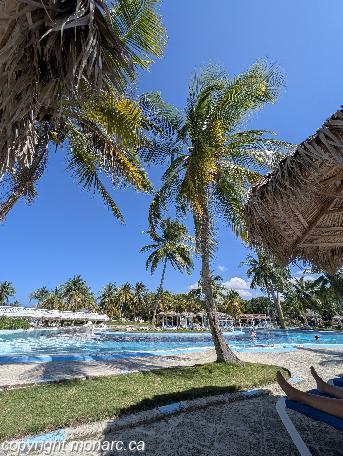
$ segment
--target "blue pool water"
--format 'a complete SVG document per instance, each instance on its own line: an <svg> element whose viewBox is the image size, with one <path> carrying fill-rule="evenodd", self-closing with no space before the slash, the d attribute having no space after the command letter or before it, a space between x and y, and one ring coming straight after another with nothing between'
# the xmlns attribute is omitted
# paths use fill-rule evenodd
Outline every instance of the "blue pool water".
<svg viewBox="0 0 343 456"><path fill-rule="evenodd" d="M159 356L206 350L214 347L209 332L189 333L164 332L148 333L136 333L114 332L107 330L80 329L72 330L41 330L19 331L0 331L0 363L11 362L58 361L104 359L138 356ZM256 337L252 337L249 332L238 331L225 333L225 337L230 346L239 351L254 351L265 352L272 351L276 352L294 350L300 345L308 347L330 347L343 348L343 332L326 332L298 330L257 330ZM317 342L314 337L317 333L321 338Z"/></svg>

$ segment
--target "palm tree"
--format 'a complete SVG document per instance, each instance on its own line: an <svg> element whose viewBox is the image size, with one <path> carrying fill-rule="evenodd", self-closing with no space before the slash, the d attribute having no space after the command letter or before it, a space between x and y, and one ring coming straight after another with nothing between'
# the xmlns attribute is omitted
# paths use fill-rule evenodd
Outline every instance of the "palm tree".
<svg viewBox="0 0 343 456"><path fill-rule="evenodd" d="M245 301L244 308L244 312L247 313L260 313L266 314L270 313L270 310L273 304L273 303L269 297L263 296L259 296L249 299L251 300Z"/></svg>
<svg viewBox="0 0 343 456"><path fill-rule="evenodd" d="M286 326L280 299L280 292L284 291L290 279L290 270L286 267L281 267L276 264L274 260L273 260L260 250L256 250L256 258L251 255L247 256L245 263L248 266L247 275L251 279L251 288L255 288L259 287L262 291L266 292L269 298L273 301L278 313L279 322L281 327L285 328Z"/></svg>
<svg viewBox="0 0 343 456"><path fill-rule="evenodd" d="M43 303L49 296L51 292L50 291L46 286L42 286L44 287L39 288L31 293L29 297L30 301L33 300L37 301L37 307L44 307Z"/></svg>
<svg viewBox="0 0 343 456"><path fill-rule="evenodd" d="M238 319L243 312L244 314L244 301L236 290L230 289L229 289L221 305L222 311L232 316L236 319Z"/></svg>
<svg viewBox="0 0 343 456"><path fill-rule="evenodd" d="M23 196L30 202L35 196L35 184L46 168L50 144L68 146L67 163L83 187L98 192L117 218L123 218L110 195L101 177L108 176L112 184L117 184L121 180L141 191L149 191L150 184L140 163L136 150L142 143L142 125L144 121L137 103L125 98L127 83L134 79L136 68L147 68L154 57L161 56L165 42L165 31L156 9L159 0L115 0L110 10L105 2L98 0L70 1L50 0L34 3L25 0L21 2L7 1L1 11L0 39L2 59L0 66L0 181L0 220L4 219L12 207Z"/></svg>
<svg viewBox="0 0 343 456"><path fill-rule="evenodd" d="M132 287L130 283L126 282L120 287L119 288L117 294L118 303L120 311L120 319L125 318L129 318L131 315L133 305L134 297Z"/></svg>
<svg viewBox="0 0 343 456"><path fill-rule="evenodd" d="M298 314L303 319L306 324L308 323L307 319L306 310L320 311L321 305L321 301L320 296L322 284L320 278L313 281L307 280L303 277L298 278L293 281L292 285L286 294L286 298L285 303L294 314Z"/></svg>
<svg viewBox="0 0 343 456"><path fill-rule="evenodd" d="M51 290L44 286L31 293L29 297L30 301L35 299L36 303L36 307L39 308L53 310L69 310L68 306L64 303L62 295L62 291L61 287L57 287Z"/></svg>
<svg viewBox="0 0 343 456"><path fill-rule="evenodd" d="M335 274L330 274L324 271L324 272L313 266L311 272L316 274L320 273L320 280L322 287L330 287L332 291L341 305L343 304L343 269L338 270Z"/></svg>
<svg viewBox="0 0 343 456"><path fill-rule="evenodd" d="M223 278L219 275L215 275L211 271L211 283L213 299L216 305L216 306L224 300L227 295L227 290L223 283ZM193 288L189 293L198 300L202 300L203 296L202 292L203 288L200 280L195 288Z"/></svg>
<svg viewBox="0 0 343 456"><path fill-rule="evenodd" d="M0 220L4 219L12 208L20 198L25 197L29 203L36 197L36 183L45 171L48 161L48 155L52 148L47 147L47 143L64 146L62 150L67 152L65 157L68 170L84 190L99 194L105 204L111 211L116 218L123 222L123 215L110 194L110 188L122 184L132 187L139 191L150 192L152 187L147 175L140 162L137 149L144 139L141 132L142 115L138 103L123 98L119 99L115 94L110 95L101 93L96 96L89 95L87 102L64 107L65 118L58 130L54 131L52 125L46 122L43 127L40 123L39 141L36 145L37 153L29 166L7 172L0 186Z"/></svg>
<svg viewBox="0 0 343 456"><path fill-rule="evenodd" d="M103 289L98 299L100 309L107 314L110 318L114 319L119 316L118 295L118 290L117 286L113 283L108 283Z"/></svg>
<svg viewBox="0 0 343 456"><path fill-rule="evenodd" d="M95 299L93 294L90 289L80 275L76 275L60 287L59 293L63 301L66 310L77 311L85 309L90 310L95 310L96 306Z"/></svg>
<svg viewBox="0 0 343 456"><path fill-rule="evenodd" d="M223 283L223 277L219 275L215 275L211 274L211 283L213 298L215 302L219 304L220 303L224 300L227 295L227 290ZM200 283L201 288L202 290L201 281Z"/></svg>
<svg viewBox="0 0 343 456"><path fill-rule="evenodd" d="M146 262L146 270L150 269L152 275L160 263L162 265L162 272L159 286L157 292L153 310L152 320L152 324L156 326L156 318L164 283L168 261L174 269L181 272L185 271L189 274L193 268L192 251L192 239L189 235L186 227L178 222L168 218L159 222L160 234L155 227L150 229L147 232L153 243L142 247L141 252L151 252Z"/></svg>
<svg viewBox="0 0 343 456"><path fill-rule="evenodd" d="M137 316L144 319L147 317L149 318L149 312L147 300L147 295L148 291L146 286L141 282L137 282L134 287L133 294L134 294L133 299L134 306L133 307L133 316L134 320L135 320Z"/></svg>
<svg viewBox="0 0 343 456"><path fill-rule="evenodd" d="M14 296L15 294L15 288L14 288L12 283L7 281L3 281L5 282L0 282L0 304L1 306L5 305L9 303L9 298Z"/></svg>
<svg viewBox="0 0 343 456"><path fill-rule="evenodd" d="M160 160L167 156L171 157L172 162L162 177L162 186L153 199L150 212L150 222L153 226L162 217L162 211L167 209L168 203L175 202L178 212L184 216L189 209L192 214L195 228L197 247L201 257L201 280L207 313L218 361L241 362L228 347L220 330L215 308L211 283L211 260L215 250L215 217L223 217L236 234L244 236L243 207L249 186L258 182L262 171L272 165L273 159L280 156L279 152L284 145L272 139L265 139L265 132L256 130L242 131L240 127L249 115L264 105L275 101L281 85L280 77L274 69L258 62L245 73L231 80L220 68L211 66L195 76L191 83L185 111L182 112L162 101L160 96L155 94L147 95L142 99L142 106L160 128L156 136L156 147L144 148L142 153L146 160Z"/></svg>
<svg viewBox="0 0 343 456"><path fill-rule="evenodd" d="M49 289L49 294L40 302L38 303L37 307L52 310L70 310L69 305L63 301L62 291L61 287L55 287L54 289L50 290Z"/></svg>

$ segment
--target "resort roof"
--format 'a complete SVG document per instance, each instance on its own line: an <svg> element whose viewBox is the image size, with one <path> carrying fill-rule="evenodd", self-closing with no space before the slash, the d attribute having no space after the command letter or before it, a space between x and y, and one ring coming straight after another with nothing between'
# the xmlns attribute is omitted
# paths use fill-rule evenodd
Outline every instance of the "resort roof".
<svg viewBox="0 0 343 456"><path fill-rule="evenodd" d="M266 315L268 314L241 314L240 317L240 319L265 319L270 317Z"/></svg>
<svg viewBox="0 0 343 456"><path fill-rule="evenodd" d="M58 320L83 321L97 321L97 322L110 320L108 316L104 314L100 314L93 312L78 312L66 311L52 310L41 308L22 307L6 306L0 306L0 316L13 317L25 318L32 319L42 319L60 321Z"/></svg>
<svg viewBox="0 0 343 456"><path fill-rule="evenodd" d="M262 247L284 264L299 258L312 263L322 269L334 273L343 263L343 111L341 108L330 118L323 125L315 134L299 145L293 153L282 160L276 170L266 176L260 184L252 189L245 209L245 213L249 238L253 245Z"/></svg>

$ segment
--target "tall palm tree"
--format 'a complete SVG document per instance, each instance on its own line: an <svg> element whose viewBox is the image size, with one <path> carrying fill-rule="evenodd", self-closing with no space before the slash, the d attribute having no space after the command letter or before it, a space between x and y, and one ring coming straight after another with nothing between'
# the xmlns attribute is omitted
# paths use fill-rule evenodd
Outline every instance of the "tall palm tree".
<svg viewBox="0 0 343 456"><path fill-rule="evenodd" d="M117 296L120 312L120 318L129 318L131 315L133 305L134 297L132 287L130 283L126 282L118 289Z"/></svg>
<svg viewBox="0 0 343 456"><path fill-rule="evenodd" d="M113 283L108 283L103 289L98 299L100 309L107 314L110 318L114 319L119 316L118 295L118 290L117 286Z"/></svg>
<svg viewBox="0 0 343 456"><path fill-rule="evenodd" d="M236 290L230 289L229 289L221 305L222 310L226 313L232 316L236 319L238 319L243 312L244 314L244 301Z"/></svg>
<svg viewBox="0 0 343 456"><path fill-rule="evenodd" d="M12 283L7 281L3 281L5 282L0 282L0 304L1 306L6 305L9 303L9 298L14 296L15 294L15 289Z"/></svg>
<svg viewBox="0 0 343 456"><path fill-rule="evenodd" d="M167 266L168 262L175 269L181 272L185 271L189 274L193 268L192 252L193 250L192 243L192 239L189 235L186 227L178 222L168 218L159 222L159 227L160 233L155 227L148 230L147 234L151 237L152 243L143 247L140 252L151 252L146 261L146 270L150 269L152 275L160 263L162 266L162 272L159 286L157 292L153 310L152 321L153 325L156 325L156 318L161 296L163 289Z"/></svg>
<svg viewBox="0 0 343 456"><path fill-rule="evenodd" d="M70 279L64 284L61 286L59 291L65 307L68 310L73 311L77 311L85 309L90 310L95 310L96 306L95 299L93 294L90 289L80 275L76 275Z"/></svg>
<svg viewBox="0 0 343 456"><path fill-rule="evenodd" d="M29 297L30 301L35 299L37 308L47 309L52 310L70 310L67 304L63 300L62 291L62 287L56 287L50 291L46 286L44 286L32 292Z"/></svg>
<svg viewBox="0 0 343 456"><path fill-rule="evenodd" d="M272 165L273 159L280 157L279 151L283 146L278 142L265 136L265 132L257 130L241 130L243 123L251 113L276 100L282 81L276 70L261 63L257 63L240 76L230 80L222 69L211 66L195 75L191 83L185 110L181 111L163 102L160 96L155 94L146 95L141 104L162 130L156 133L156 147L145 148L142 152L147 160L161 160L165 157L171 157L172 161L162 178L162 186L153 199L150 212L150 222L153 226L161 217L162 212L170 202L174 202L179 212L184 216L189 209L192 214L196 233L197 248L201 255L201 280L207 312L218 361L241 362L228 347L220 330L215 308L211 283L211 259L215 250L215 222L217 216L224 218L235 234L244 236L244 227L242 209L250 185L258 182L262 171Z"/></svg>
<svg viewBox="0 0 343 456"><path fill-rule="evenodd" d="M321 277L313 281L307 280L303 277L298 278L293 281L291 286L286 294L285 304L290 308L292 312L297 314L303 319L306 324L308 323L307 318L306 311L309 310L320 312L322 306L321 299L321 294L322 288Z"/></svg>
<svg viewBox="0 0 343 456"><path fill-rule="evenodd" d="M55 287L55 288L51 290L50 289L48 294L42 301L38 303L37 307L46 309L55 310L71 310L68 303L63 300L62 289L61 287Z"/></svg>
<svg viewBox="0 0 343 456"><path fill-rule="evenodd" d="M269 298L272 299L277 310L280 326L284 329L286 326L280 298L280 293L286 289L291 277L289 269L286 267L280 267L273 260L260 250L258 250L255 257L251 255L247 256L245 263L248 267L247 272L247 276L252 279L251 282L251 288L255 288L259 287L262 291L266 292Z"/></svg>
<svg viewBox="0 0 343 456"><path fill-rule="evenodd" d="M31 293L30 293L29 297L30 301L33 300L37 301L37 307L44 307L43 303L44 303L49 296L51 292L50 291L46 286L42 286L44 287L39 288Z"/></svg>
<svg viewBox="0 0 343 456"><path fill-rule="evenodd" d="M343 305L343 269L338 270L335 274L330 274L324 271L324 272L315 267L312 267L311 272L317 274L321 273L320 280L322 287L330 287L332 291L336 297L341 306Z"/></svg>
<svg viewBox="0 0 343 456"><path fill-rule="evenodd" d="M150 185L139 161L136 151L142 140L141 128L143 121L137 104L125 98L127 83L133 79L137 68L147 68L154 57L160 57L165 43L165 30L156 11L159 0L115 0L109 10L106 3L100 0L65 1L61 0L43 0L39 2L9 0L0 6L1 23L0 28L0 50L2 57L0 65L0 180L0 220L5 218L9 211L21 197L26 197L30 203L35 195L35 184L46 168L49 149L49 145L67 145L68 152L67 163L83 187L100 193L106 203L118 219L122 217L100 176L109 176L113 184L121 180L141 191L149 191Z"/></svg>
<svg viewBox="0 0 343 456"><path fill-rule="evenodd" d="M133 303L134 301L133 312L133 316L134 320L135 320L137 316L144 319L147 317L149 318L150 314L148 307L147 298L148 289L147 288L142 282L136 282L136 283L133 290L134 296Z"/></svg>

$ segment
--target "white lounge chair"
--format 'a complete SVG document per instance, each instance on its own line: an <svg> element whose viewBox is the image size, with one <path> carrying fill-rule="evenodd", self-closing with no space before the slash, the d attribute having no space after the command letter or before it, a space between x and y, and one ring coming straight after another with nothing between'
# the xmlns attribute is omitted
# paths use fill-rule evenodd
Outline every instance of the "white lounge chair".
<svg viewBox="0 0 343 456"><path fill-rule="evenodd" d="M287 408L294 410L305 415L314 420L323 422L331 426L340 431L343 431L343 420L327 413L322 412L317 409L306 405L300 402L292 401L284 397L278 399L276 405L276 409L288 433L298 450L301 456L311 456L311 453L293 423L287 412ZM343 385L343 378L334 379L329 382L334 385L342 387ZM325 395L318 392L318 390L311 390L310 393L315 394Z"/></svg>

